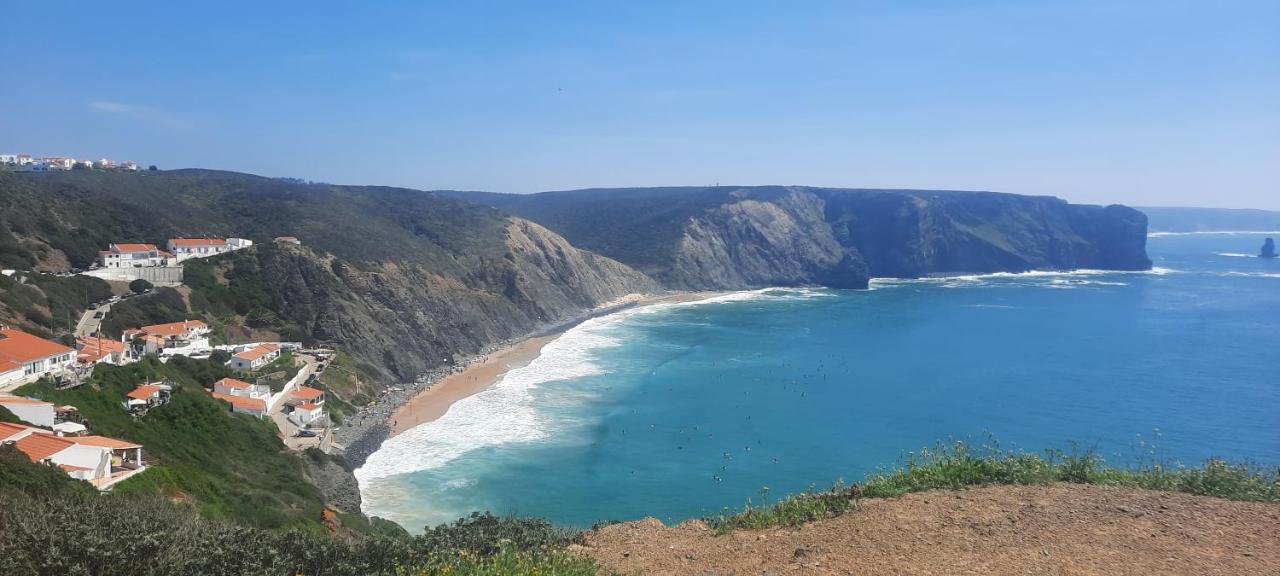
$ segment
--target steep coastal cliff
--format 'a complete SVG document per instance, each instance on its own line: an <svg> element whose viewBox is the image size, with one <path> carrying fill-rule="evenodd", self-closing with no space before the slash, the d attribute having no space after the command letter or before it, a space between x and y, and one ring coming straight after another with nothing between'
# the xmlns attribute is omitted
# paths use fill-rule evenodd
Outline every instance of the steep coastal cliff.
<svg viewBox="0 0 1280 576"><path fill-rule="evenodd" d="M98 250L115 241L164 243L169 236L244 236L260 242L252 249L186 265L191 311L304 341L339 345L384 380L406 379L493 344L565 320L626 294L671 289L740 289L794 284L862 289L871 277L1085 268L1146 270L1146 216L1130 208L1073 205L1055 198L979 192L874 190L771 186L586 190L525 195L425 191L303 183L226 172L184 170L138 174L87 172L0 175L0 265L60 271L89 265ZM269 242L279 235L300 237L302 247ZM23 320L0 299L0 319Z"/></svg>
<svg viewBox="0 0 1280 576"><path fill-rule="evenodd" d="M865 287L869 277L913 277L942 274L1087 268L1141 270L1151 267L1145 252L1146 216L1124 206L1073 205L1059 199L984 192L838 189L799 187L708 187L568 191L528 195L442 193L483 203L538 221L578 245L636 267L670 286L727 289L810 283L834 287Z"/></svg>
<svg viewBox="0 0 1280 576"><path fill-rule="evenodd" d="M578 249L543 227L480 205L406 189L303 184L234 173L193 170L142 174L99 173L0 174L0 237L6 266L66 270L68 266L86 267L98 250L111 242L151 242L162 246L168 237L202 235L251 237L259 242L254 248L186 264L190 311L235 326L278 333L286 338L335 345L352 354L364 368L388 381L412 379L427 369L447 365L455 356L475 353L485 347L579 315L621 296L658 290L655 281L619 262ZM23 316L0 300L0 316L22 324ZM302 246L270 242L280 234L300 237Z"/></svg>

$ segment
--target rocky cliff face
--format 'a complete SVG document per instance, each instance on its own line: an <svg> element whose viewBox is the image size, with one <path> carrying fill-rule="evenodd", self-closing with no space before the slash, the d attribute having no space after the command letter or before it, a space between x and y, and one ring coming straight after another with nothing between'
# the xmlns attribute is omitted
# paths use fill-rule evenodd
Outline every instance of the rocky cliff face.
<svg viewBox="0 0 1280 576"><path fill-rule="evenodd" d="M1073 205L1056 198L980 192L832 189L801 187L716 187L569 191L524 196L453 193L537 220L578 245L633 265L672 288L732 289L801 284L848 288L866 287L868 277L912 277L941 274L1088 268L1135 270L1151 267L1145 253L1146 216L1127 207Z"/></svg>
<svg viewBox="0 0 1280 576"><path fill-rule="evenodd" d="M488 346L576 316L628 294L653 292L658 287L651 279L613 260L576 249L560 237L535 224L512 218L506 227L506 251L501 259L489 261L459 276L443 275L423 265L408 263L384 263L375 267L364 266L290 244L262 246L227 256L221 267L260 279L267 293L277 298L270 307L283 321L303 327L314 339L335 344L389 378L410 379L428 369L450 363L459 355L475 353Z"/></svg>
<svg viewBox="0 0 1280 576"><path fill-rule="evenodd" d="M789 192L768 201L745 197L713 208L688 220L678 244L671 269L661 277L676 288L711 289L783 285L819 284L845 288L865 288L867 281L866 267L857 253L840 244L824 221L824 202L816 196L800 192Z"/></svg>
<svg viewBox="0 0 1280 576"><path fill-rule="evenodd" d="M840 242L856 250L865 260L873 277L908 277L963 273L1018 272L1039 269L1106 269L1139 270L1151 267L1145 253L1146 217L1138 211L1120 206L1107 207L1072 205L1055 198L986 193L871 191L819 191L828 201L827 218Z"/></svg>

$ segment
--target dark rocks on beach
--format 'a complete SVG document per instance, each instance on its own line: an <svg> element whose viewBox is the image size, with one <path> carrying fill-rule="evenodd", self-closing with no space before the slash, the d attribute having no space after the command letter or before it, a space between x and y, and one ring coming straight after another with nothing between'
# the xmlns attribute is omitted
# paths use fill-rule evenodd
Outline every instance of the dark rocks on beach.
<svg viewBox="0 0 1280 576"><path fill-rule="evenodd" d="M1267 237L1263 245L1259 256L1262 258L1276 258L1277 254L1274 239Z"/></svg>

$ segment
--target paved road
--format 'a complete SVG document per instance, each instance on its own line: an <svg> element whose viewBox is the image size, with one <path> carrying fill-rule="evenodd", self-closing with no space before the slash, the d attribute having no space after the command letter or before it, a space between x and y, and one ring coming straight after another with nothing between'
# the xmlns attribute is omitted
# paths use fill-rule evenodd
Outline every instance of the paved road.
<svg viewBox="0 0 1280 576"><path fill-rule="evenodd" d="M110 304L104 304L103 306L86 310L82 315L76 327L74 335L77 338L90 335L98 331L106 314L110 309ZM97 318L94 317L97 312L102 312L103 318Z"/></svg>

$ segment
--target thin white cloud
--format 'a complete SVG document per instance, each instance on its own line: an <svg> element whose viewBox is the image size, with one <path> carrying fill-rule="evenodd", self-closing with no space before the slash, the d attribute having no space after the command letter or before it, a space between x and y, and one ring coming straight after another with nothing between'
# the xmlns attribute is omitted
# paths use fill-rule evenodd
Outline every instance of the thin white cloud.
<svg viewBox="0 0 1280 576"><path fill-rule="evenodd" d="M147 107L105 100L95 100L88 103L89 108L102 112L125 116L171 129L184 130L191 128L188 122L158 110Z"/></svg>

